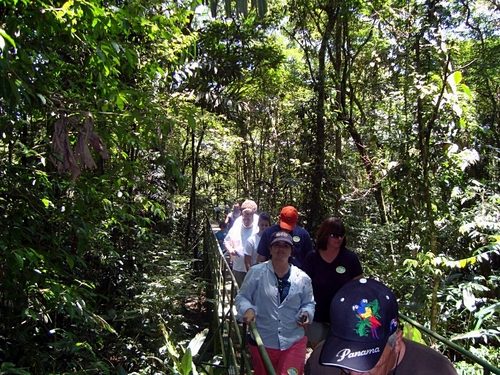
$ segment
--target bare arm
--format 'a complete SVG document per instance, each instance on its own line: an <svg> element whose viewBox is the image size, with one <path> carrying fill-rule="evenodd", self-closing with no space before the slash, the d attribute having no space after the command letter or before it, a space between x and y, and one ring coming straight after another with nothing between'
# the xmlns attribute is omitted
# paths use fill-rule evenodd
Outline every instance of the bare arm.
<svg viewBox="0 0 500 375"><path fill-rule="evenodd" d="M245 264L247 271L250 269L251 265L252 256L248 255L245 255Z"/></svg>

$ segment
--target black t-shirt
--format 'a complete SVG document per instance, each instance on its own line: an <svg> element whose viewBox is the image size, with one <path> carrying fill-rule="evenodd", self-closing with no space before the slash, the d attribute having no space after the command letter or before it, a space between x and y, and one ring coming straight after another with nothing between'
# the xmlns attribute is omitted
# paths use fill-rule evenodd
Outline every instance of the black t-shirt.
<svg viewBox="0 0 500 375"><path fill-rule="evenodd" d="M348 249L342 249L332 263L328 263L322 258L318 250L311 252L307 254L303 263L302 268L311 278L316 305L314 317L314 321L330 323L330 305L333 298L336 293L344 284L363 273L363 270L356 254Z"/></svg>

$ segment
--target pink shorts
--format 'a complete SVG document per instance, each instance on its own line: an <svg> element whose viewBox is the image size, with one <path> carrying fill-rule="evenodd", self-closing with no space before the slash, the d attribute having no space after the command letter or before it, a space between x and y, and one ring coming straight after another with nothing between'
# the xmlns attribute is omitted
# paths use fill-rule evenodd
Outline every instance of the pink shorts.
<svg viewBox="0 0 500 375"><path fill-rule="evenodd" d="M286 350L282 351L278 349L274 349L266 348L267 353L273 366L277 375L303 375L304 371L304 365L306 353L307 337L304 336L303 338L295 343L289 348ZM248 346L251 355L254 368L254 375L267 375L267 371L257 346L249 344Z"/></svg>

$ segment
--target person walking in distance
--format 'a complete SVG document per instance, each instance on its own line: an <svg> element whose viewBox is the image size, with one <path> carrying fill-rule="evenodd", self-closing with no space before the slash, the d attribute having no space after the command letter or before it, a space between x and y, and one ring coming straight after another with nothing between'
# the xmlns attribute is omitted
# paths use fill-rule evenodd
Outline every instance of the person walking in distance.
<svg viewBox="0 0 500 375"><path fill-rule="evenodd" d="M219 231L216 232L215 235L220 246L222 251L225 251L224 246L224 240L228 233L227 226L228 225L224 222L223 221L219 222Z"/></svg>
<svg viewBox="0 0 500 375"><path fill-rule="evenodd" d="M240 203L238 201L234 201L233 208L233 210L227 214L226 219L225 217L225 222L229 231L234 224L234 223L241 215Z"/></svg>

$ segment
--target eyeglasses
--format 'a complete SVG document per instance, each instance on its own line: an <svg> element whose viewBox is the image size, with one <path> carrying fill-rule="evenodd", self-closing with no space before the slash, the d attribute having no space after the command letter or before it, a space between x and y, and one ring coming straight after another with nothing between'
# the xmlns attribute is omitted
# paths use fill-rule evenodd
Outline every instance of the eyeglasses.
<svg viewBox="0 0 500 375"><path fill-rule="evenodd" d="M278 290L280 294L283 292L283 280L279 278L277 278Z"/></svg>
<svg viewBox="0 0 500 375"><path fill-rule="evenodd" d="M332 238L343 238L344 236L344 235L336 233L331 233L329 236Z"/></svg>
<svg viewBox="0 0 500 375"><path fill-rule="evenodd" d="M277 283L278 295L280 303L285 299L287 294L290 287L290 283L288 280L284 279L277 278Z"/></svg>

